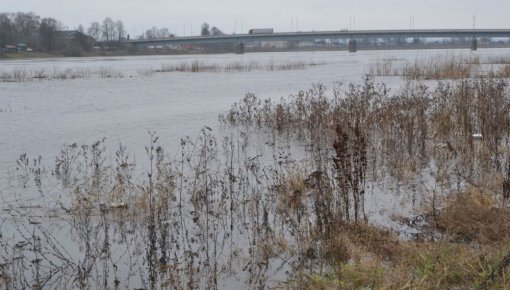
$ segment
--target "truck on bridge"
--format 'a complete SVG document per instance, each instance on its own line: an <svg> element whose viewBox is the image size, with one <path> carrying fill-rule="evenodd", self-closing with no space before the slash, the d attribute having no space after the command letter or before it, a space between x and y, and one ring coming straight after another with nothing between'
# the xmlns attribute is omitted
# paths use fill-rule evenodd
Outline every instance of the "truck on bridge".
<svg viewBox="0 0 510 290"><path fill-rule="evenodd" d="M273 28L261 28L257 29L250 29L249 32L250 35L265 34L272 34L274 33Z"/></svg>

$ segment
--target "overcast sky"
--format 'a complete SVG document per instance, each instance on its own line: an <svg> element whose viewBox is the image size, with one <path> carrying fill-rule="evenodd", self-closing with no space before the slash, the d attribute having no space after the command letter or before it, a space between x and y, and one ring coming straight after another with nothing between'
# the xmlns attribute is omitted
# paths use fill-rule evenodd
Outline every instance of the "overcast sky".
<svg viewBox="0 0 510 290"><path fill-rule="evenodd" d="M346 28L354 28L354 17L357 29L410 29L410 18L414 17L414 28L473 28L473 15L476 15L476 28L510 28L510 0L330 0L316 0L312 1L296 0L125 0L0 0L0 12L33 12L43 17L53 17L72 29L82 24L86 29L92 21L101 21L107 16L124 22L128 33L137 35L153 26L168 27L172 33L179 35L199 34L200 25L205 22L218 27L226 33L242 33L251 28L274 28L276 32L290 31L335 30Z"/></svg>

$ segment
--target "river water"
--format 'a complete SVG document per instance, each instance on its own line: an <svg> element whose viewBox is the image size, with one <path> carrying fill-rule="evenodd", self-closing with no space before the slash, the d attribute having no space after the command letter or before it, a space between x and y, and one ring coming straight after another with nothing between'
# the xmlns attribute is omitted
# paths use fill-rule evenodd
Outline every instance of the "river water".
<svg viewBox="0 0 510 290"><path fill-rule="evenodd" d="M218 114L224 113L248 92L263 98L269 97L275 100L309 88L316 82L331 88L335 82L360 83L369 66L378 60L393 59L400 62L445 55L492 57L505 57L510 55L510 50L504 49L481 50L474 52L463 50L391 51L363 51L353 54L345 52L297 52L207 55L70 58L0 61L0 71L11 72L16 70L33 71L63 71L67 69L88 71L101 70L119 72L123 77L91 77L61 80L45 80L18 82L0 82L0 191L5 200L25 193L17 179L17 159L23 152L32 158L42 157L42 164L51 169L55 158L65 144L91 144L105 137L105 146L112 149L106 151L108 160L115 160L114 149L122 142L135 160L146 160L145 148L150 142L149 131L154 131L159 137L159 141L170 155L177 155L181 138L188 136L194 140L204 126L212 127L213 132L218 130ZM118 263L123 262L123 267L117 264L100 269L110 269L109 274L94 276L112 280L106 285L115 285L112 281L119 267L119 275L126 274L132 279L119 284L121 288L142 287L147 284L146 278L133 274L136 267L146 269L144 262L132 262L132 257L126 258L125 252L146 242L142 233L129 240L129 234L138 231L135 225L127 225L128 230L117 228L110 231L128 231L128 238L123 241L113 241L125 250L111 254ZM221 66L237 63L247 64L256 63L262 66L300 62L308 64L305 68L286 70L257 69L249 71L217 72L170 72L148 73L159 69L164 65L176 65L195 61ZM257 269L252 268L234 271L234 275L220 275L219 287L235 289L239 287L264 288L279 280L285 280L287 267L272 263L264 270L268 275L256 281L246 282ZM59 252L82 253L84 246L78 242L82 234L78 230L69 236L69 227L57 221L51 220L43 225L62 246L52 244L53 253ZM30 233L30 230L15 230L11 222L0 222L3 238L9 237L11 242L19 242L21 233ZM6 241L4 252L0 252L0 266L11 258L17 246L10 247ZM377 77L391 87L398 87L402 82L398 77ZM237 237L230 241L246 247L246 239ZM200 281L195 286L213 288L209 281ZM199 253L199 245L190 245L188 251ZM52 289L65 284L54 283L42 288ZM227 235L223 232L214 240L224 240ZM248 258L238 264L239 268L248 265ZM76 265L85 265L83 258L77 258ZM18 273L11 273L12 277L23 279L18 269ZM91 287L101 288L106 284L92 283ZM39 221L25 224L40 227ZM230 249L230 255L244 251ZM399 207L398 203L393 203L391 207ZM236 236L243 236L240 229ZM183 253L178 249L176 256ZM232 273L226 270L221 273Z"/></svg>
<svg viewBox="0 0 510 290"><path fill-rule="evenodd" d="M168 146L176 145L181 137L195 135L203 125L215 126L218 114L225 112L233 103L239 100L247 93L253 93L260 97L280 98L310 88L312 84L320 82L330 88L334 82L360 82L369 65L379 59L413 60L419 57L427 57L431 55L471 55L470 50L434 51L361 51L355 54L343 52L300 52L209 55L191 56L149 56L94 58L68 58L4 61L0 62L0 71L11 71L16 69L33 70L97 69L104 68L122 72L124 78L88 78L84 79L0 83L0 176L5 177L6 171L13 170L17 156L22 153L53 159L63 144L90 144L106 136L107 143L117 145L120 141L132 150L142 150L147 141L147 130L155 130ZM149 69L159 69L161 65L187 63L194 61L217 64L244 63L256 62L261 64L299 62L320 64L306 69L282 71L214 72L194 73L190 72L158 73L149 76L139 73ZM477 55L504 55L507 50L478 50Z"/></svg>

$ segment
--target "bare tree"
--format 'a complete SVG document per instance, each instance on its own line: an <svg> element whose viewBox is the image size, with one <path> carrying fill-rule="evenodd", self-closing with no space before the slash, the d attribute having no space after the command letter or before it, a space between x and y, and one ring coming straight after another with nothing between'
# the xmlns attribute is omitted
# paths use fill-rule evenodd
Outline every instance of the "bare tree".
<svg viewBox="0 0 510 290"><path fill-rule="evenodd" d="M155 39L170 38L174 36L172 33L170 33L169 29L165 27L160 28L154 27L146 31L143 37L146 39Z"/></svg>
<svg viewBox="0 0 510 290"><path fill-rule="evenodd" d="M120 20L119 20L115 22L115 28L118 38L119 43L123 37L124 39L126 32L125 27L122 21Z"/></svg>
<svg viewBox="0 0 510 290"><path fill-rule="evenodd" d="M152 27L152 28L147 30L145 33L145 38L148 39L156 39L157 37L157 27Z"/></svg>
<svg viewBox="0 0 510 290"><path fill-rule="evenodd" d="M14 26L8 13L0 13L0 47L1 47L6 44L11 43L14 39Z"/></svg>
<svg viewBox="0 0 510 290"><path fill-rule="evenodd" d="M165 27L161 27L163 28L158 29L158 38L169 38L175 36L171 33L170 33L169 29Z"/></svg>
<svg viewBox="0 0 510 290"><path fill-rule="evenodd" d="M88 29L88 34L93 37L96 41L96 42L100 42L101 38L101 26L99 22L96 21L91 23L89 28Z"/></svg>
<svg viewBox="0 0 510 290"><path fill-rule="evenodd" d="M213 26L210 31L212 35L216 36L225 35L225 33L220 30L220 29L215 26Z"/></svg>
<svg viewBox="0 0 510 290"><path fill-rule="evenodd" d="M41 47L45 49L50 52L54 50L56 45L56 35L57 31L61 28L57 20L53 18L45 18L40 21L42 22L41 23L39 29L39 35Z"/></svg>
<svg viewBox="0 0 510 290"><path fill-rule="evenodd" d="M39 30L40 21L40 17L32 13L27 13L17 12L14 18L15 38L15 42L25 42L28 44L32 45L36 43Z"/></svg>
<svg viewBox="0 0 510 290"><path fill-rule="evenodd" d="M203 23L201 29L201 35L204 36L209 36L211 34L209 28L209 24L205 23Z"/></svg>
<svg viewBox="0 0 510 290"><path fill-rule="evenodd" d="M110 42L114 39L115 33L116 30L114 21L109 17L106 17L103 21L101 29L102 29L102 35L104 40L109 43Z"/></svg>

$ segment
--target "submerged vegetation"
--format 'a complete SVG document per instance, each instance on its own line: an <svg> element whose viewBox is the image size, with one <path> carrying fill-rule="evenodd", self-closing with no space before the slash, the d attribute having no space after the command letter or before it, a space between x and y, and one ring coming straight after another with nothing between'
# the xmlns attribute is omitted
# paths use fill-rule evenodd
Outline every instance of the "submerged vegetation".
<svg viewBox="0 0 510 290"><path fill-rule="evenodd" d="M121 71L111 68L102 67L96 70L84 69L59 69L55 68L52 70L46 70L42 69L38 70L29 70L22 68L16 68L10 71L4 71L0 70L0 82L24 82L46 80L67 80L72 79L95 78L121 78L125 76Z"/></svg>
<svg viewBox="0 0 510 290"><path fill-rule="evenodd" d="M155 73L182 72L191 72L195 73L202 72L238 72L261 71L278 71L301 70L320 65L324 65L324 63L306 62L287 62L279 63L271 62L263 64L256 62L245 63L235 62L225 65L195 61L189 63L169 64L162 64L160 69L151 69L139 70L138 74L142 76L151 76ZM36 70L29 70L21 67L8 71L0 70L0 82L23 82L47 80L63 80L93 78L123 78L125 73L116 69L104 67L94 70L84 68L82 69L60 69L46 70L42 69Z"/></svg>
<svg viewBox="0 0 510 290"><path fill-rule="evenodd" d="M463 79L473 77L487 77L489 76L501 78L506 78L510 77L510 68L508 59L501 57L492 57L482 60L477 56L466 57L453 55L444 55L426 58L416 59L412 62L408 61L403 62L392 58L380 59L368 67L367 74L374 76L400 76L409 80L420 80L425 79L434 80L457 79Z"/></svg>
<svg viewBox="0 0 510 290"><path fill-rule="evenodd" d="M39 158L22 155L17 160L18 194L1 194L3 204L0 243L0 286L9 289L33 288L38 289L119 289L123 288L162 289L280 288L285 289L500 289L510 287L510 210L507 205L510 194L510 93L507 80L491 73L467 79L479 61L454 61L427 66L415 65L400 88L392 90L367 75L360 84L335 83L330 89L319 83L308 90L276 100L248 94L219 118L222 129L217 132L205 125L195 138L182 138L179 147L171 153L161 145L155 132L150 132L144 160L135 160L124 145L110 153L103 139L91 145L65 145L50 168ZM216 71L266 69L262 66L229 65L216 68L197 63L196 71ZM455 78L459 80L438 81L432 88L412 80L421 78ZM61 237L71 231L71 245L61 242ZM379 68L388 75L395 70L388 64ZM178 67L169 66L166 71L180 71ZM181 69L193 72L193 64ZM80 249L70 253L70 247Z"/></svg>
<svg viewBox="0 0 510 290"><path fill-rule="evenodd" d="M196 61L188 63L170 64L162 65L160 69L159 69L154 72L242 72L258 70L261 71L280 71L304 69L315 66L322 65L325 63L301 62L303 61L279 63L271 62L263 64L256 62L245 63L235 62L229 64L223 65L207 63Z"/></svg>

